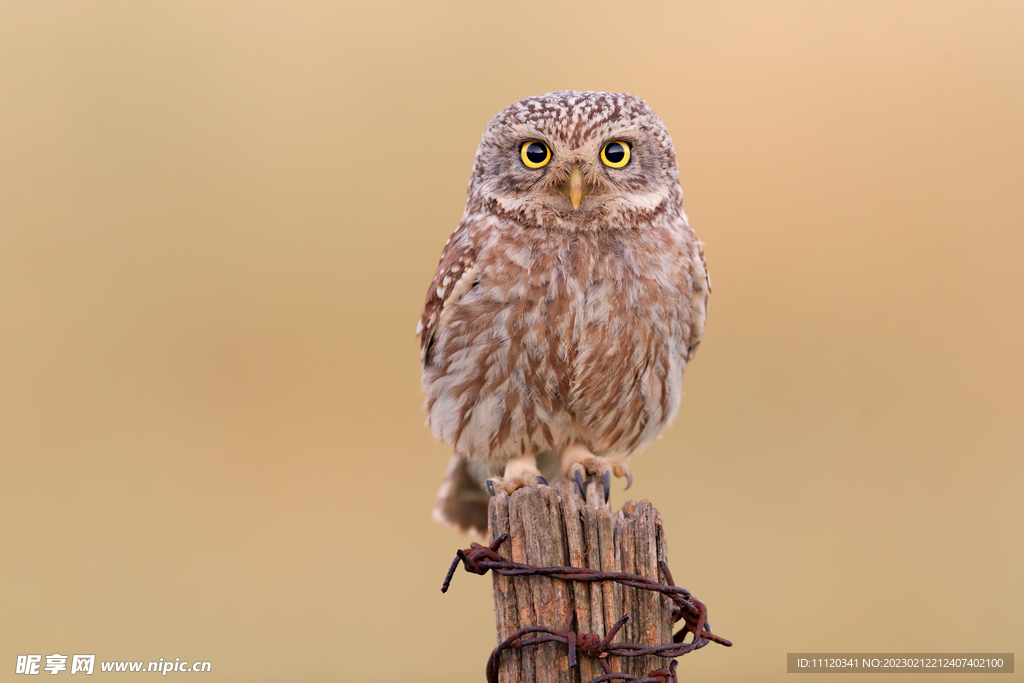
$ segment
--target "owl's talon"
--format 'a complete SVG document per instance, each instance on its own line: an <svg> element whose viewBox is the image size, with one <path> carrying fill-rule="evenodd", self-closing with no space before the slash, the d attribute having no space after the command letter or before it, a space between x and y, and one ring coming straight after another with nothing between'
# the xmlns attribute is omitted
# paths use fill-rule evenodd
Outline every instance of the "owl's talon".
<svg viewBox="0 0 1024 683"><path fill-rule="evenodd" d="M626 490L632 485L632 474L625 460L616 457L600 456L595 456L583 444L575 443L565 449L561 454L561 477L575 479L582 495L586 500L586 486L585 482L587 475L600 475L605 502L609 502L610 496L611 478L613 474L618 477L626 477L627 481Z"/></svg>
<svg viewBox="0 0 1024 683"><path fill-rule="evenodd" d="M521 456L507 460L503 475L489 478L485 483L487 489L493 497L496 491L504 491L511 496L517 489L541 486L547 486L548 482L537 469L535 456Z"/></svg>
<svg viewBox="0 0 1024 683"><path fill-rule="evenodd" d="M612 459L610 464L611 470L617 477L625 476L627 479L627 484L624 490L628 490L631 486L633 482L633 477L630 469L624 460L616 459Z"/></svg>

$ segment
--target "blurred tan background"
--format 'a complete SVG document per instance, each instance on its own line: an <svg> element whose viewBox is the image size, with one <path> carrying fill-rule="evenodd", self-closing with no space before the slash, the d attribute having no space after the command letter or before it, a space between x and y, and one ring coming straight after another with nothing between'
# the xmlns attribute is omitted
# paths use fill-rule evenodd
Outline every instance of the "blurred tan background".
<svg viewBox="0 0 1024 683"><path fill-rule="evenodd" d="M711 646L679 662L686 681L783 681L788 651L1020 652L1024 630L1024 270L1024 4L1017 2L800 2L460 4L456 3L5 2L0 17L0 680L12 675L17 654L94 653L99 660L209 659L217 681L481 681L493 636L489 579L459 573L447 597L438 590L449 561L469 541L431 521L430 510L450 453L423 426L415 324L442 246L459 219L476 144L488 118L517 98L559 89L628 91L646 98L674 135L690 219L706 248L715 288L705 342L686 374L681 414L661 440L634 460L634 497L651 499L666 518L674 575L708 604L715 630L737 642L732 650Z"/></svg>

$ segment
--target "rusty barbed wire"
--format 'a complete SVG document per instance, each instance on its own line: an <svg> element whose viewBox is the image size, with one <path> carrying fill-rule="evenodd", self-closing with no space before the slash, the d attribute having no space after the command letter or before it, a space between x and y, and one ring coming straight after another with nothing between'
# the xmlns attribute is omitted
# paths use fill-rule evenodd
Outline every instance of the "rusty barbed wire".
<svg viewBox="0 0 1024 683"><path fill-rule="evenodd" d="M472 543L470 549L459 549L446 575L441 590L446 593L460 562L467 572L482 575L491 570L505 576L545 576L570 581L612 581L625 586L661 593L673 601L672 624L683 619L685 626L674 634L672 643L648 646L631 643L612 643L612 639L629 619L628 613L619 619L603 638L595 634L577 634L570 629L575 616L575 610L568 611L562 630L541 626L527 626L513 633L495 647L487 662L487 679L489 683L497 683L501 655L505 650L550 642L561 642L568 646L570 668L577 665L577 651L597 658L606 673L585 683L600 683L617 680L639 683L676 683L676 658L714 642L729 647L732 642L713 633L707 621L707 607L684 588L676 586L666 562L658 563L669 584L661 584L647 577L623 572L609 572L573 567L541 567L508 561L497 552L509 535L503 533L488 546ZM607 656L631 657L651 655L673 660L669 667L650 672L645 678L638 678L629 674L611 672ZM690 643L683 643L688 632L694 636Z"/></svg>

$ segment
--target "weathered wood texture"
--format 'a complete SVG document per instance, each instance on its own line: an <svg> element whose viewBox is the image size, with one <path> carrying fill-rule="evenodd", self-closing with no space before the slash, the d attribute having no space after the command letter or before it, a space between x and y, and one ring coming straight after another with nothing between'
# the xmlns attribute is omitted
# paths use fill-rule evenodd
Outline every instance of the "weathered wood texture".
<svg viewBox="0 0 1024 683"><path fill-rule="evenodd" d="M574 566L609 571L625 571L667 582L658 567L659 560L667 560L665 534L660 515L649 501L627 502L619 512L612 514L598 483L591 480L585 502L574 483L559 480L551 485L518 490L510 496L502 492L492 498L489 507L489 531L491 540L506 532L510 536L499 552L513 561L540 566ZM622 586L613 582L579 582L539 577L505 577L494 573L494 595L497 642L524 626L541 625L561 629L568 609L575 609L574 630L578 633L595 633L601 636L626 612L631 619L613 640L651 645L671 642L671 602L660 594ZM582 683L604 672L597 660L580 654L577 670L569 671L566 647L560 643L549 643L520 650L507 650L502 656L499 677L501 683ZM667 664L659 657L611 658L612 670L642 676Z"/></svg>

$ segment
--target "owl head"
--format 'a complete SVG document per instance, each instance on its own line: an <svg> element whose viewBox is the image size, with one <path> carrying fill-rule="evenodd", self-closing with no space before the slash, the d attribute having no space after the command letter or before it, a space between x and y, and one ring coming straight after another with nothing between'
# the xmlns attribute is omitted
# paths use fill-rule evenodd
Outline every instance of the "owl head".
<svg viewBox="0 0 1024 683"><path fill-rule="evenodd" d="M681 212L682 197L674 148L664 124L642 100L629 94L594 92L561 91L519 100L495 116L486 127L477 154L468 194L467 213L485 212L528 226L565 230L629 229L641 226L663 212Z"/></svg>

